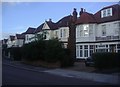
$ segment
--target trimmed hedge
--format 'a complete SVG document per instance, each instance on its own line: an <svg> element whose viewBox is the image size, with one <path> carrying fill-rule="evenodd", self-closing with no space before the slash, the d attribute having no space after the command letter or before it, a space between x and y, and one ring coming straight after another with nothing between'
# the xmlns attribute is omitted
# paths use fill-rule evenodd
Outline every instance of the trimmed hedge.
<svg viewBox="0 0 120 87"><path fill-rule="evenodd" d="M120 69L120 53L94 53L92 56L93 60L95 64L95 68L102 69L106 69L109 68L107 69L112 68L118 68L119 67Z"/></svg>

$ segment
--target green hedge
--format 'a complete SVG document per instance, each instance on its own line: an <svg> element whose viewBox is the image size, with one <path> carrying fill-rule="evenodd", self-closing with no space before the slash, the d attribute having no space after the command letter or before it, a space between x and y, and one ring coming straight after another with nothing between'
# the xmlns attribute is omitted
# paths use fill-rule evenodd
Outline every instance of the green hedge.
<svg viewBox="0 0 120 87"><path fill-rule="evenodd" d="M45 61L50 63L51 61L51 63L55 62L60 61L60 58L61 60L64 56L65 55L64 50L62 47L62 45L57 39L54 39L46 41L45 46L46 44L44 51L43 49L44 53L44 57Z"/></svg>
<svg viewBox="0 0 120 87"><path fill-rule="evenodd" d="M21 48L19 47L11 47L13 48L8 48L8 50L10 53L10 57L14 59L12 60L21 60Z"/></svg>
<svg viewBox="0 0 120 87"><path fill-rule="evenodd" d="M50 40L41 40L29 43L30 44L25 44L22 48L22 59L24 59L28 61L33 61L42 60L46 62L51 63L59 62L61 63L61 67L65 67L73 65L73 60L72 60L70 56L69 58L69 53L68 49L66 50L63 48L62 47L61 41L60 43L58 39L52 39Z"/></svg>
<svg viewBox="0 0 120 87"><path fill-rule="evenodd" d="M74 64L74 58L73 60L71 56L70 58L70 50L68 49L64 49L65 54L63 58L61 60L61 67L67 67L75 65Z"/></svg>
<svg viewBox="0 0 120 87"><path fill-rule="evenodd" d="M116 68L120 67L120 54L118 53L94 53L92 56L93 59L95 64L95 68L101 69L112 68Z"/></svg>
<svg viewBox="0 0 120 87"><path fill-rule="evenodd" d="M30 61L43 60L44 60L44 51L43 51L45 48L45 42L43 41L34 41L36 42L32 42L28 44L23 45L22 49L22 53L21 56L22 54L22 59L29 60Z"/></svg>

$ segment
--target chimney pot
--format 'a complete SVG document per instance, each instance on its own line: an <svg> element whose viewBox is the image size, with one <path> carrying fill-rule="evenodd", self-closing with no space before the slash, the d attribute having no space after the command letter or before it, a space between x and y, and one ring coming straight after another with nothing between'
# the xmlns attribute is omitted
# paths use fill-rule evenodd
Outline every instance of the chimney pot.
<svg viewBox="0 0 120 87"><path fill-rule="evenodd" d="M49 18L49 22L53 21L51 20L53 19Z"/></svg>
<svg viewBox="0 0 120 87"><path fill-rule="evenodd" d="M79 14L79 16L84 12L82 7L81 10Z"/></svg>
<svg viewBox="0 0 120 87"><path fill-rule="evenodd" d="M86 9L84 9L84 12L86 12Z"/></svg>

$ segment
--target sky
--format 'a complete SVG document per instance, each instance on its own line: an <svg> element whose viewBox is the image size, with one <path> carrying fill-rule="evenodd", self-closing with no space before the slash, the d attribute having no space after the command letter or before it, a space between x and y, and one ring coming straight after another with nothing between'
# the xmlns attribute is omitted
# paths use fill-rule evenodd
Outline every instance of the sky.
<svg viewBox="0 0 120 87"><path fill-rule="evenodd" d="M73 8L76 8L79 15L79 13L81 8L83 8L87 10L85 11L93 14L95 13L104 7L115 4L119 3L117 2L2 2L2 38L8 38L9 35L15 35L17 33L22 33L26 31L29 27L33 27L36 28L46 20L50 20L48 19L51 18L53 22L57 22L58 21L62 18L68 15L72 14L73 10Z"/></svg>

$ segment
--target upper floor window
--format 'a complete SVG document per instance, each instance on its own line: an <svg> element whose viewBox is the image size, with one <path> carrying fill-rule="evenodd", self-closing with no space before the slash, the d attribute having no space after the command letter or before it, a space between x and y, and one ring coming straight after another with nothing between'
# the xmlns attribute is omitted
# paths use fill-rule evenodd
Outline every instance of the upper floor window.
<svg viewBox="0 0 120 87"><path fill-rule="evenodd" d="M93 33L93 25L91 23L89 26L89 35L91 36Z"/></svg>
<svg viewBox="0 0 120 87"><path fill-rule="evenodd" d="M62 28L60 31L60 37L62 37Z"/></svg>
<svg viewBox="0 0 120 87"><path fill-rule="evenodd" d="M83 36L83 29L82 24L80 27L79 25L80 30L79 33L80 31L79 35L80 34L79 36Z"/></svg>
<svg viewBox="0 0 120 87"><path fill-rule="evenodd" d="M62 38L66 38L67 34L67 33L66 29L61 29L60 32L60 37Z"/></svg>
<svg viewBox="0 0 120 87"><path fill-rule="evenodd" d="M27 42L29 39L27 38L29 38L27 34L26 37Z"/></svg>
<svg viewBox="0 0 120 87"><path fill-rule="evenodd" d="M101 11L101 18L108 17L108 16L112 16L112 8L107 8L109 9L105 9Z"/></svg>
<svg viewBox="0 0 120 87"><path fill-rule="evenodd" d="M115 22L117 23L114 23L114 30L116 35L120 34L119 33L120 26L119 28L120 25L119 22Z"/></svg>
<svg viewBox="0 0 120 87"><path fill-rule="evenodd" d="M66 37L66 29L64 29L63 33L63 37Z"/></svg>
<svg viewBox="0 0 120 87"><path fill-rule="evenodd" d="M107 15L110 16L111 14L111 13L110 9L107 9Z"/></svg>
<svg viewBox="0 0 120 87"><path fill-rule="evenodd" d="M106 10L103 10L103 15L102 13L103 17L106 17Z"/></svg>
<svg viewBox="0 0 120 87"><path fill-rule="evenodd" d="M58 31L55 31L55 36L58 37Z"/></svg>
<svg viewBox="0 0 120 87"><path fill-rule="evenodd" d="M84 25L77 26L76 36L79 37L88 37L89 35L89 25L88 24L84 24Z"/></svg>
<svg viewBox="0 0 120 87"><path fill-rule="evenodd" d="M106 25L102 25L102 36L106 36Z"/></svg>
<svg viewBox="0 0 120 87"><path fill-rule="evenodd" d="M83 29L84 33L83 35L85 36L89 36L89 25L83 25Z"/></svg>

